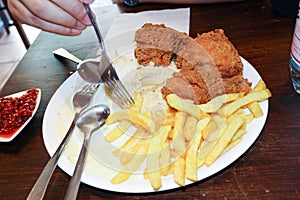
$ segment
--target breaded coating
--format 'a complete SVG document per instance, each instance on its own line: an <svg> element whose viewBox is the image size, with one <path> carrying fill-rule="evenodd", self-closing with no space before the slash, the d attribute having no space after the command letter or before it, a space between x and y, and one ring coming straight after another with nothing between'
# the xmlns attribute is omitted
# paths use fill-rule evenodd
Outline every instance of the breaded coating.
<svg viewBox="0 0 300 200"><path fill-rule="evenodd" d="M246 79L239 75L228 78L222 78L217 70L211 70L208 68L200 70L184 70L173 74L173 76L166 81L166 85L161 89L164 99L168 94L176 93L175 94L182 98L192 100L196 104L201 104L206 103L213 98L226 93L236 93L241 92L248 93L250 90L251 83Z"/></svg>
<svg viewBox="0 0 300 200"><path fill-rule="evenodd" d="M194 39L185 34L162 25L146 24L136 32L135 39L137 46L135 50L135 56L139 64L146 66L150 61L157 65L168 66L173 59L179 71L174 73L172 77L167 80L165 86L160 90L164 98L169 94L174 93L183 98L192 100L194 103L199 104L205 103L217 96L227 93L233 93L242 92L249 93L251 84L248 80L243 78L243 65L237 50L225 35L223 29L218 29L199 35Z"/></svg>
<svg viewBox="0 0 300 200"><path fill-rule="evenodd" d="M216 65L222 77L226 78L238 75L242 75L243 67L238 51L225 35L223 30L221 29L216 29L216 30L205 33L198 35L195 39L208 53Z"/></svg>
<svg viewBox="0 0 300 200"><path fill-rule="evenodd" d="M199 66L208 64L213 65L212 61L206 50L196 41L192 38L186 34L164 26L164 25L145 24L143 27L136 31L134 39L136 43L135 56L139 64L146 66L150 62L154 62L154 64L158 65L162 64L164 66L172 61L173 58L177 57L181 57L185 59L189 63L193 66Z"/></svg>

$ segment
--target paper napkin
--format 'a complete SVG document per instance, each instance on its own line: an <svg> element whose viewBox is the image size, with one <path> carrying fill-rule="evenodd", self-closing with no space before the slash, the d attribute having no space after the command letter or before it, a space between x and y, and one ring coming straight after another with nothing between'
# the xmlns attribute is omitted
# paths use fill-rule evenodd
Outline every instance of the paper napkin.
<svg viewBox="0 0 300 200"><path fill-rule="evenodd" d="M190 8L182 8L178 9L174 9L158 10L147 11L136 13L126 13L122 14L115 19L112 25L107 34L106 40L108 39L122 33L122 32L135 31L142 27L146 23L161 24L165 24L166 26L185 33L189 34L190 16Z"/></svg>

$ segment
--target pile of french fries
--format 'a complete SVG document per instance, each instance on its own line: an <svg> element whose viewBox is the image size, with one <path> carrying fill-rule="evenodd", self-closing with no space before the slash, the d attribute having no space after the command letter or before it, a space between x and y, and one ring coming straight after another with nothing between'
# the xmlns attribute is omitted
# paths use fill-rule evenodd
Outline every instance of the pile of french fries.
<svg viewBox="0 0 300 200"><path fill-rule="evenodd" d="M186 180L198 181L198 169L203 165L210 166L221 155L239 143L246 132L246 125L254 119L264 115L259 103L271 97L271 93L266 87L264 82L261 79L256 86L247 94L242 93L226 94L217 97L205 104L197 105L189 100L183 99L174 94L167 95L166 99L170 109L166 110L144 111L142 113L143 101L142 93L136 92L134 95L135 104L128 109L115 112L108 117L106 121L107 125L118 123L110 132L106 134L105 139L109 142L119 139L122 135L126 133L130 127L134 126L136 131L132 136L112 153L119 158L122 168L110 181L114 184L119 184L125 181L145 163L145 167L143 173L145 178L149 181L154 190L159 190L162 186L162 176L172 175L175 182L181 186L185 185Z"/></svg>

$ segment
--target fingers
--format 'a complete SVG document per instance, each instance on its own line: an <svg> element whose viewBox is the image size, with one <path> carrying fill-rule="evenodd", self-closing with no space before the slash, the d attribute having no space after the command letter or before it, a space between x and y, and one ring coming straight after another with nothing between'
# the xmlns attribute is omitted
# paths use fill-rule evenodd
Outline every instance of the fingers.
<svg viewBox="0 0 300 200"><path fill-rule="evenodd" d="M89 4L93 2L95 0L82 0L83 3Z"/></svg>
<svg viewBox="0 0 300 200"><path fill-rule="evenodd" d="M82 31L82 29L80 29L70 28L55 24L51 23L48 22L43 20L39 20L40 28L48 32L50 32L62 35L74 36L79 35Z"/></svg>
<svg viewBox="0 0 300 200"><path fill-rule="evenodd" d="M51 0L53 1L45 0L8 0L8 5L11 12L15 19L22 23L31 25L50 32L66 35L77 35L87 26L91 24L91 23L85 11L83 4L78 0ZM84 2L89 3L94 0L84 0Z"/></svg>
<svg viewBox="0 0 300 200"><path fill-rule="evenodd" d="M52 0L53 3L58 7L65 11L73 17L81 22L86 25L91 25L91 23L90 21L83 5L79 0L58 0ZM37 1L35 0L30 0L33 1ZM89 0L84 0L87 1ZM55 12L54 14L56 14Z"/></svg>
<svg viewBox="0 0 300 200"><path fill-rule="evenodd" d="M46 21L32 14L24 5L20 3L21 4L14 4L14 9L11 9L12 15L14 11L15 12L16 12L20 15L14 15L16 19L17 20L22 23L37 27L46 31L55 33L63 35L76 35L80 34L82 29L86 27L82 24L77 24L77 28L67 27Z"/></svg>

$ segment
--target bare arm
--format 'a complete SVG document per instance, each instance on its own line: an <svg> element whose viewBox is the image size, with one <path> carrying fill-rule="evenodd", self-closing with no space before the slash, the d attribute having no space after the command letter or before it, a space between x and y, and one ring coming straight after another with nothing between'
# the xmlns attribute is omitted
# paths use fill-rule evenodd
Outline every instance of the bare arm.
<svg viewBox="0 0 300 200"><path fill-rule="evenodd" d="M78 0L15 0L8 0L8 7L13 16L17 20L21 23L30 25L47 31L59 34L66 35L76 35L80 34L83 29L91 23L85 11L83 4ZM90 3L94 0L82 0L86 3Z"/></svg>

